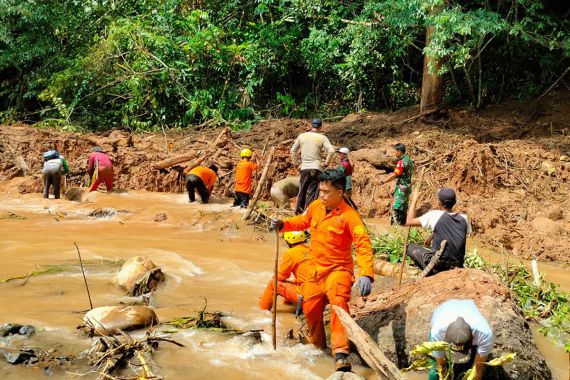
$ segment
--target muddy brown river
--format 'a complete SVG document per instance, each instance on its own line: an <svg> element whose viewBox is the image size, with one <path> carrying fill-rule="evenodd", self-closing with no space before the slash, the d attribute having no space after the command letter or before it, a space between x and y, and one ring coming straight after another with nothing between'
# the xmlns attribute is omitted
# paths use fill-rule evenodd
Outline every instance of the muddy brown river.
<svg viewBox="0 0 570 380"><path fill-rule="evenodd" d="M133 301L112 284L112 278L119 268L113 261L138 255L149 256L167 274L167 283L153 295L152 301L161 322L183 316L192 316L202 308L205 296L209 311L223 311L229 315L228 322L236 327L246 329L264 329L262 344L252 344L245 338L223 336L215 332L191 330L174 334L172 338L184 344L184 349L163 342L154 356L156 374L171 379L323 379L333 373L332 358L309 345L285 343L286 330L298 328L289 306L278 304L278 348L275 352L270 345L271 314L258 309L258 298L272 275L274 248L273 235L241 227L236 222L241 211L229 208L229 203L188 204L186 195L132 191L120 193L91 193L80 204L63 200L44 200L38 194L16 195L0 194L0 280L29 273L38 266L62 265L63 271L0 284L0 323L13 322L31 324L39 328L33 344L54 348L61 354L77 353L89 346L90 340L76 329L89 305L74 243L80 247L93 300L94 307ZM48 374L43 369L12 366L0 360L0 379L42 379L97 378L87 366ZM536 333L537 344L552 370L556 380L568 380L568 355ZM567 270L552 266L554 275L546 277L569 288ZM86 216L96 208L112 208L118 211L114 217L96 218ZM371 370L357 367L354 371L370 379L376 379ZM17 337L9 340L0 340L0 347L12 344L26 344ZM153 220L156 213L166 213L168 220L158 223Z"/></svg>

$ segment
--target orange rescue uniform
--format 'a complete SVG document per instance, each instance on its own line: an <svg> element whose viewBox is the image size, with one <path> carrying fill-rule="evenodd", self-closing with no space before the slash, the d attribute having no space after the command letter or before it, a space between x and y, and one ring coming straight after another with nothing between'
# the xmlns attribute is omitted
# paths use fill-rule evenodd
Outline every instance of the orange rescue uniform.
<svg viewBox="0 0 570 380"><path fill-rule="evenodd" d="M250 195L252 191L252 181L253 173L257 168L256 164L250 161L246 160L241 160L236 166L236 180L235 191Z"/></svg>
<svg viewBox="0 0 570 380"><path fill-rule="evenodd" d="M188 174L193 174L199 177L202 181L206 187L209 193L211 193L213 187L217 179L217 175L214 171L207 167L197 166L191 170Z"/></svg>
<svg viewBox="0 0 570 380"><path fill-rule="evenodd" d="M298 300L298 295L303 295L303 297L310 297L318 293L318 288L315 279L315 268L314 261L310 254L309 246L305 244L299 244L286 251L280 264L278 271L278 285L277 294L284 298L285 303L296 304ZM274 282L273 278L268 284L260 300L260 308L264 310L271 310L273 302L273 286ZM295 277L295 284L287 281L292 273Z"/></svg>
<svg viewBox="0 0 570 380"><path fill-rule="evenodd" d="M323 320L323 312L327 303L338 306L349 312L348 304L354 279L354 265L352 255L352 247L353 243L356 253L359 276L368 276L373 282L373 255L369 236L359 215L343 199L337 208L327 213L326 208L322 200L318 199L310 204L304 214L284 220L284 226L281 231L292 231L310 228L311 237L310 254L315 259L315 277L320 290L317 294L304 299L303 310L309 329L309 341L320 348L326 348L326 338ZM350 353L347 333L333 310L330 317L331 336L332 353Z"/></svg>

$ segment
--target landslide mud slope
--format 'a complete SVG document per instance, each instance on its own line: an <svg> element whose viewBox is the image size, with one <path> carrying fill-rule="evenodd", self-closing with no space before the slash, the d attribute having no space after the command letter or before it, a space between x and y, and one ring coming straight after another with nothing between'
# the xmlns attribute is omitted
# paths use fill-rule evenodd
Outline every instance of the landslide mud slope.
<svg viewBox="0 0 570 380"><path fill-rule="evenodd" d="M349 146L355 170L353 177L354 198L362 214L370 210L370 216L388 218L393 185L378 184L392 162L390 146L397 142L403 142L418 167L425 167L427 172L420 201L423 210L437 206L436 189L448 185L457 191L459 200L456 210L468 213L473 224L475 237L485 244L511 251L523 258L537 257L543 260L570 263L567 248L570 244L569 180L570 176L570 92L555 94L544 101L535 119L528 116L534 105L527 102L493 106L478 112L465 109L450 110L438 121L407 120L418 113L415 107L388 114L368 113L350 115L337 122L325 124L324 131L335 146ZM183 153L195 153L198 158L218 134L219 130L189 131L182 133L152 134L132 134L122 131L114 131L103 134L81 134L38 129L24 125L0 126L0 186L6 191L41 192L41 153L55 145L67 158L70 164L68 186L86 186L87 156L92 146L100 145L109 153L115 165L115 177L118 188L174 192L182 192L184 188L183 163L163 170L154 169L152 163ZM260 122L249 131L231 133L203 162L214 161L220 168L221 178L213 193L218 196L231 196L234 181L233 166L238 161L238 151L245 146L253 148L260 164L264 164L270 148L276 146L276 152L263 193L267 199L272 182L297 173L298 169L292 166L288 152L296 136L310 126L306 120L284 119Z"/></svg>

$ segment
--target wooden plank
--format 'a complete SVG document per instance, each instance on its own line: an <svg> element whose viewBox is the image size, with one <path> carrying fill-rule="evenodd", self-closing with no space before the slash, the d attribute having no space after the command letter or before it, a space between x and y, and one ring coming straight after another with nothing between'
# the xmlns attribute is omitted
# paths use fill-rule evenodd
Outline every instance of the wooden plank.
<svg viewBox="0 0 570 380"><path fill-rule="evenodd" d="M376 342L357 324L345 310L335 305L331 305L334 311L340 320L347 333L348 337L356 346L361 356L366 362L378 375L382 380L407 380L395 364L388 359L380 349Z"/></svg>

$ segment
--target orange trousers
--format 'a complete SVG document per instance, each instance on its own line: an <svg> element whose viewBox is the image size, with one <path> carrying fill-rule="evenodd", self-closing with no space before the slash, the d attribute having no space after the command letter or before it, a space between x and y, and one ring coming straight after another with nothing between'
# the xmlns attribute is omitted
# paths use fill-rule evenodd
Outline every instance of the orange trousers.
<svg viewBox="0 0 570 380"><path fill-rule="evenodd" d="M349 312L348 304L351 296L351 288L353 284L353 274L347 271L340 270L331 272L320 280L321 292L316 295L304 300L303 305L303 310L309 331L309 341L319 348L326 349L326 337L323 319L323 313L327 303L338 306ZM331 345L333 355L337 353L350 353L348 336L340 320L334 311L331 311L330 323L331 337Z"/></svg>
<svg viewBox="0 0 570 380"><path fill-rule="evenodd" d="M278 295L283 297L285 303L296 305L298 301L298 296L296 290L296 285L292 283L283 281L278 281L277 292ZM275 280L271 279L261 297L259 305L262 310L271 310L273 303L273 297L274 281Z"/></svg>

